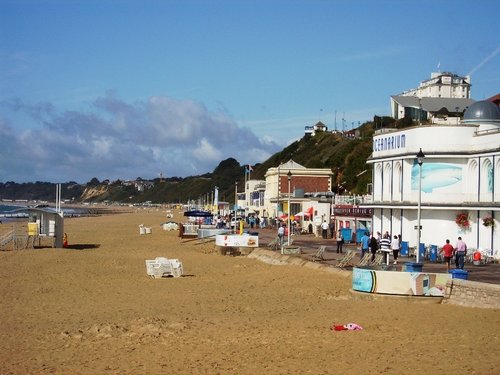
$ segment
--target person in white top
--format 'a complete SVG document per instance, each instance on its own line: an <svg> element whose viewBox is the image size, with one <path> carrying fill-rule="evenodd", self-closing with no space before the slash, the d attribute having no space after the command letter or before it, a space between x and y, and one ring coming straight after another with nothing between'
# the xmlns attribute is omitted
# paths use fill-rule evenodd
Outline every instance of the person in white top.
<svg viewBox="0 0 500 375"><path fill-rule="evenodd" d="M281 225L279 225L278 231L279 245L282 246L283 246L284 241L285 229L285 224Z"/></svg>
<svg viewBox="0 0 500 375"><path fill-rule="evenodd" d="M325 219L321 226L322 230L322 237L323 239L327 239L328 235L328 232L329 226Z"/></svg>
<svg viewBox="0 0 500 375"><path fill-rule="evenodd" d="M394 266L396 263L397 265L398 259L400 248L400 243L399 239L397 235L396 234L391 242L391 248L393 252L394 262L393 261Z"/></svg>

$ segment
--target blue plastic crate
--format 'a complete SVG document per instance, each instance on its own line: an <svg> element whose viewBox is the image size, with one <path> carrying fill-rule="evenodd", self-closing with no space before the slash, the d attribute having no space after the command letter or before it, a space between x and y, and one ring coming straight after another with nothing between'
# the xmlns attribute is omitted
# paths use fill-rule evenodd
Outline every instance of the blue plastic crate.
<svg viewBox="0 0 500 375"><path fill-rule="evenodd" d="M467 280L468 278L468 272L464 270L458 269L453 269L448 271L451 273L453 279L460 279Z"/></svg>

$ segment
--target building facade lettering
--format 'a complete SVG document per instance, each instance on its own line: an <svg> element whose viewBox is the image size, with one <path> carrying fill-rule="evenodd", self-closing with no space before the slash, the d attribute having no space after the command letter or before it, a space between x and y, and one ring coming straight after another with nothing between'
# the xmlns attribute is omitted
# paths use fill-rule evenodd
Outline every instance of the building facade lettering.
<svg viewBox="0 0 500 375"><path fill-rule="evenodd" d="M371 217L373 214L373 209L371 208L367 208L347 207L334 207L332 212L336 215L341 216L366 217Z"/></svg>
<svg viewBox="0 0 500 375"><path fill-rule="evenodd" d="M373 151L375 152L391 150L396 149L401 149L406 147L406 134L399 134L397 135L392 135L381 137L374 139L373 144Z"/></svg>

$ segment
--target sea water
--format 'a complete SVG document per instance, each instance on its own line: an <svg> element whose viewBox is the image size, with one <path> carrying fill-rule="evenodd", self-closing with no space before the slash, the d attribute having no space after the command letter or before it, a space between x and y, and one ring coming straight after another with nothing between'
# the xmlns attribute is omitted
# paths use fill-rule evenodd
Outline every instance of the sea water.
<svg viewBox="0 0 500 375"><path fill-rule="evenodd" d="M26 208L26 206L16 205L10 205L0 204L0 223L4 223L8 222L15 221L21 218L27 218L28 216L27 212L19 211L17 210L21 210L25 208Z"/></svg>
<svg viewBox="0 0 500 375"><path fill-rule="evenodd" d="M35 207L24 205L18 205L6 204L0 203L0 222L8 222L20 219L29 217L28 213L25 209ZM62 208L63 216L68 217L72 217L84 215L89 210L76 208ZM44 207L39 209L50 210L52 211L56 209L50 207Z"/></svg>

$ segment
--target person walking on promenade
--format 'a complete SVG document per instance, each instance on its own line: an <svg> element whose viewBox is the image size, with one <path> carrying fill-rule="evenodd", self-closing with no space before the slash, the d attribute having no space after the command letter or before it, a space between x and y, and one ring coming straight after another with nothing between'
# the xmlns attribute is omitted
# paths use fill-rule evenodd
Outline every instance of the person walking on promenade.
<svg viewBox="0 0 500 375"><path fill-rule="evenodd" d="M337 253L341 253L343 252L342 249L344 242L344 241L341 230L339 230L337 236L336 240L337 246Z"/></svg>
<svg viewBox="0 0 500 375"><path fill-rule="evenodd" d="M379 246L380 246L380 250L383 252L384 258L384 263L389 264L389 255L391 248L391 243L390 236L386 233L380 241Z"/></svg>
<svg viewBox="0 0 500 375"><path fill-rule="evenodd" d="M396 265L398 261L398 259L400 248L400 243L399 239L397 235L394 235L394 237L391 243L391 248L393 252L394 261L393 264Z"/></svg>
<svg viewBox="0 0 500 375"><path fill-rule="evenodd" d="M367 253L369 251L369 247L370 241L369 232L365 232L365 234L361 237L360 241L361 253L361 258L363 258L366 252Z"/></svg>
<svg viewBox="0 0 500 375"><path fill-rule="evenodd" d="M333 240L334 236L334 231L335 227L334 229L335 226L334 221L331 221L329 224L330 235Z"/></svg>
<svg viewBox="0 0 500 375"><path fill-rule="evenodd" d="M266 226L265 222L265 220L266 222L265 217L261 217L260 220L260 228L264 229Z"/></svg>
<svg viewBox="0 0 500 375"><path fill-rule="evenodd" d="M450 244L450 240L448 239L446 239L446 243L442 248L443 255L446 266L447 271L449 271L450 267L451 260L453 256L454 249L452 245Z"/></svg>
<svg viewBox="0 0 500 375"><path fill-rule="evenodd" d="M457 269L462 269L463 271L464 266L465 256L467 248L466 244L462 239L461 237L458 237L458 240L455 246L455 264Z"/></svg>
<svg viewBox="0 0 500 375"><path fill-rule="evenodd" d="M328 231L329 227L328 224L325 219L321 225L322 231L322 237L323 239L327 239L328 237Z"/></svg>
<svg viewBox="0 0 500 375"><path fill-rule="evenodd" d="M285 233L285 224L281 225L279 225L278 229L278 233L279 243L280 247L283 246L284 237Z"/></svg>
<svg viewBox="0 0 500 375"><path fill-rule="evenodd" d="M378 249L378 242L376 237L372 234L371 238L370 239L370 250L372 254L371 262L375 260L375 255Z"/></svg>

